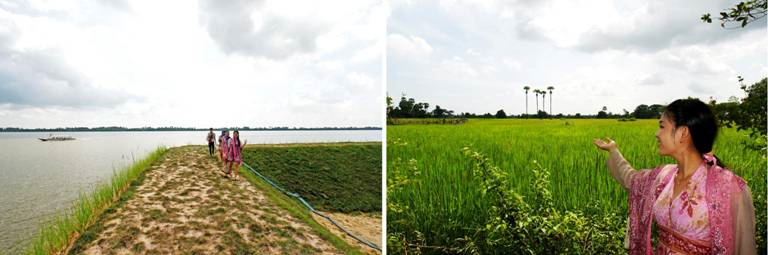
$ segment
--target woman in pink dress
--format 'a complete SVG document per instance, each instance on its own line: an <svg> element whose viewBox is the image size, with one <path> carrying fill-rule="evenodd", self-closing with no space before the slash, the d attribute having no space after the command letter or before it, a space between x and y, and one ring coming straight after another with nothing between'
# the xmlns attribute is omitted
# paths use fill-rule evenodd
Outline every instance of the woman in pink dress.
<svg viewBox="0 0 768 255"><path fill-rule="evenodd" d="M247 142L241 143L239 136L239 131L235 130L231 141L227 150L228 154L229 169L228 173L231 174L233 178L237 179L239 175L238 174L239 169L242 164L242 150Z"/></svg>
<svg viewBox="0 0 768 255"><path fill-rule="evenodd" d="M709 107L697 99L679 99L668 105L659 122L659 128L655 135L658 142L659 155L673 157L678 163L658 167L654 169L634 170L623 157L614 141L595 139L594 143L598 148L611 152L607 163L611 174L629 193L629 218L625 245L631 254L654 254L651 239L653 226L655 222L658 243L655 250L656 254L756 254L755 231L755 214L750 190L743 179L733 173L711 152L718 130L717 123Z"/></svg>

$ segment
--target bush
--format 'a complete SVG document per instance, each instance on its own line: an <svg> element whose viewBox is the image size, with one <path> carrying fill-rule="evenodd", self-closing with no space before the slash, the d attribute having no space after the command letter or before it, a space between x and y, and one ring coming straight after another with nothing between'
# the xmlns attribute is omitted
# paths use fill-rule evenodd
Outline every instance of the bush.
<svg viewBox="0 0 768 255"><path fill-rule="evenodd" d="M497 167L485 156L464 147L461 152L473 161L472 174L473 178L481 183L480 192L484 197L488 197L492 204L486 223L480 226L467 226L475 235L455 239L453 243L444 246L427 244L423 235L406 221L389 222L388 226L394 230L388 236L388 253L395 254L448 253L461 254L605 254L624 253L623 242L626 229L626 219L614 213L610 213L597 206L589 206L584 212L580 211L559 210L554 207L549 187L549 171L534 161L532 170L535 177L531 187L535 190L534 195L526 199L512 189L506 172ZM410 178L406 176L389 176L388 181L388 191L395 191L408 184ZM418 175L415 160L411 159L406 163L399 159L392 167L408 167L410 172ZM408 207L389 203L390 213L408 214ZM392 171L398 173L403 171Z"/></svg>
<svg viewBox="0 0 768 255"><path fill-rule="evenodd" d="M483 183L481 194L494 197L488 224L478 230L478 236L484 237L487 253L544 254L566 253L571 254L624 253L622 240L625 232L626 220L614 214L601 211L597 207L591 208L595 213L589 216L580 211L559 210L554 207L549 189L549 171L534 161L533 165L534 181L532 185L535 195L527 200L512 189L506 178L506 172L493 165L486 156L466 148L463 153L474 161L473 176Z"/></svg>

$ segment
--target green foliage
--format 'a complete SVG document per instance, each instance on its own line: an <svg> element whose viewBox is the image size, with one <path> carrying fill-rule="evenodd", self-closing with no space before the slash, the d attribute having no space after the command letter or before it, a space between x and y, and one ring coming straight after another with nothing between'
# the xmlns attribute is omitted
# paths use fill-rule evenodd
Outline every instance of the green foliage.
<svg viewBox="0 0 768 255"><path fill-rule="evenodd" d="M507 114L503 111L505 110L501 109L500 110L499 109L495 115L496 118L506 118L507 116Z"/></svg>
<svg viewBox="0 0 768 255"><path fill-rule="evenodd" d="M767 123L766 114L768 111L766 104L766 96L768 93L766 89L766 85L768 82L768 78L764 78L760 81L755 83L748 87L743 85L742 88L747 95L742 101L740 105L740 110L741 118L735 119L729 119L737 125L739 130L749 130L751 135L756 137L761 135L766 136Z"/></svg>
<svg viewBox="0 0 768 255"><path fill-rule="evenodd" d="M596 116L596 118L600 119L605 118L609 117L608 116L608 113L606 111L602 110L601 111L600 110Z"/></svg>
<svg viewBox="0 0 768 255"><path fill-rule="evenodd" d="M747 143L748 146L757 149L762 149L766 148L766 134L768 127L767 125L768 121L766 114L768 110L766 103L768 91L765 89L768 82L768 77L763 79L749 86L743 85L740 88L745 91L746 96L740 102L736 101L721 103L717 103L711 100L710 105L723 126L730 127L734 126L739 130L746 130L753 139ZM739 76L740 81L744 80Z"/></svg>
<svg viewBox="0 0 768 255"><path fill-rule="evenodd" d="M721 22L721 27L725 27L727 23L735 23L740 25L740 27L744 27L748 24L765 17L768 6L768 0L751 0L744 2L740 2L734 6L719 13L720 17L718 18ZM711 13L706 13L702 15L701 20L707 23L712 23Z"/></svg>
<svg viewBox="0 0 768 255"><path fill-rule="evenodd" d="M534 180L531 186L535 193L527 200L511 188L508 173L493 165L488 157L464 147L461 152L473 162L472 173L473 179L480 183L478 190L483 198L491 201L490 210L484 213L487 220L483 225L465 227L473 235L457 238L451 243L441 245L428 245L424 235L402 220L389 222L388 227L396 229L388 234L388 254L450 253L471 254L574 254L624 253L621 241L625 232L626 221L618 215L601 211L592 207L593 211L590 215L577 211L561 210L554 208L549 187L549 172L534 161L533 171ZM407 178L397 175L398 180L391 183L395 191L408 183ZM415 171L415 160L408 160L407 167ZM408 211L399 210L394 213L400 216ZM410 230L405 232L397 231L404 227ZM401 167L403 162L399 161L394 166Z"/></svg>
<svg viewBox="0 0 768 255"><path fill-rule="evenodd" d="M664 106L658 104L654 104L649 106L644 104L640 104L642 105L638 105L632 113L632 117L639 119L659 119L664 110Z"/></svg>
<svg viewBox="0 0 768 255"><path fill-rule="evenodd" d="M403 95L397 107L393 107L392 102L392 98L388 96L387 99L387 118L445 118L454 116L454 111L442 108L438 105L436 105L435 109L431 111L429 109L430 104L425 102L416 102L414 98L407 98Z"/></svg>
<svg viewBox="0 0 768 255"><path fill-rule="evenodd" d="M478 232L480 236L484 236L488 247L485 253L540 254L585 254L608 253L624 253L622 239L625 232L626 221L614 214L599 213L591 215L586 215L579 211L559 210L554 208L550 191L549 172L534 160L532 170L534 178L532 185L534 195L527 201L512 189L505 171L493 165L487 157L464 147L463 152L475 162L472 175L482 183L480 187L482 194L492 197L493 205L490 211L489 222Z"/></svg>
<svg viewBox="0 0 768 255"><path fill-rule="evenodd" d="M271 146L247 147L243 152L243 159L250 165L261 171L264 175L278 183L286 189L297 193L306 199L314 206L321 210L345 212L359 211L364 212L381 212L381 144L359 144L314 145L308 146Z"/></svg>
<svg viewBox="0 0 768 255"><path fill-rule="evenodd" d="M301 204L296 200L282 193L245 168L241 167L240 172L246 180L252 184L258 189L262 191L267 198L281 208L288 212L293 217L305 223L321 238L328 241L345 254L363 254L358 248L350 246L347 242L343 240L338 236L332 233L325 227L316 222L309 211Z"/></svg>
<svg viewBox="0 0 768 255"><path fill-rule="evenodd" d="M469 253L474 250L484 253L504 252L486 243L491 232L485 228L493 219L489 212L500 205L494 195L483 195L484 184L472 171L478 162L467 159L459 150L465 146L481 152L502 171L508 190L520 195L525 204L516 202L500 212L513 212L517 208L531 207L529 215L535 215L527 225L533 227L548 226L544 219L557 219L572 223L562 223L579 230L575 219L585 219L586 224L606 232L592 232L592 238L603 238L593 243L605 243L611 240L620 245L624 235L622 231L608 232L625 226L627 207L627 192L611 178L604 160L608 157L590 144L593 138L607 136L617 141L624 155L636 169L648 169L674 161L657 155L657 143L653 135L658 127L656 120L640 120L624 122L612 120L578 119L549 120L545 119L473 119L462 125L407 125L389 126L387 132L387 179L400 178L395 182L388 181L387 201L389 208L398 208L397 213L390 209L387 215L388 245L391 252L402 251L429 253ZM738 175L744 178L752 191L757 215L757 237L761 250L765 249L766 220L764 213L766 209L766 159L760 151L744 150L741 142L749 140L748 133L731 128L723 128L715 143L714 152ZM535 186L548 186L554 216L534 213L540 201L547 201ZM532 171L531 159L537 159L542 169L549 169L547 185L536 184L545 174ZM505 195L509 201L519 201L515 195ZM579 216L572 218L566 211ZM577 251L572 244L569 251Z"/></svg>

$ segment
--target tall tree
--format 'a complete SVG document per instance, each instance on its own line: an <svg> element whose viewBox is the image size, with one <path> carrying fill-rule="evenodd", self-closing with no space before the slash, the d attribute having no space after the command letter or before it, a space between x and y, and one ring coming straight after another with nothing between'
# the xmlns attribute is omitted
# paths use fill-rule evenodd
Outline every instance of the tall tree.
<svg viewBox="0 0 768 255"><path fill-rule="evenodd" d="M495 116L497 118L506 118L507 116L503 109L499 109L501 110L498 110Z"/></svg>
<svg viewBox="0 0 768 255"><path fill-rule="evenodd" d="M550 114L553 114L552 107L552 90L554 90L554 87L553 86L549 86L548 88L547 86L547 90L549 90L550 98Z"/></svg>
<svg viewBox="0 0 768 255"><path fill-rule="evenodd" d="M538 101L538 97L540 93L540 90L536 89L533 90L535 91L533 91L536 97L536 109L538 113L539 110Z"/></svg>
<svg viewBox="0 0 768 255"><path fill-rule="evenodd" d="M727 117L725 121L729 121L736 124L738 130L746 130L750 131L750 136L758 140L762 139L763 144L768 137L766 137L767 125L766 113L768 109L766 105L766 97L768 94L766 87L768 83L768 78L763 78L763 79L749 86L742 84L740 89L744 90L746 97L742 99L738 110L738 114ZM739 76L739 82L744 80ZM761 145L765 148L765 144Z"/></svg>
<svg viewBox="0 0 768 255"><path fill-rule="evenodd" d="M607 118L608 116L607 112L605 111L607 111L607 107L605 106L603 106L601 110L602 111L599 111L596 117L597 118Z"/></svg>
<svg viewBox="0 0 768 255"><path fill-rule="evenodd" d="M412 118L417 116L414 116L414 108L416 104L415 99L411 98L406 98L405 94L403 94L400 101L398 105L399 111L399 112L397 117Z"/></svg>
<svg viewBox="0 0 768 255"><path fill-rule="evenodd" d="M446 109L441 108L439 105L436 105L435 109L432 112L432 116L437 118L441 118L445 117L446 113L447 113Z"/></svg>
<svg viewBox="0 0 768 255"><path fill-rule="evenodd" d="M525 94L526 94L525 101L525 112L527 117L528 114L528 98L527 98L529 90L530 90L530 87L528 86L524 86Z"/></svg>
<svg viewBox="0 0 768 255"><path fill-rule="evenodd" d="M545 100L545 99L547 92L543 90L540 90L540 92L542 95L542 111L546 111Z"/></svg>

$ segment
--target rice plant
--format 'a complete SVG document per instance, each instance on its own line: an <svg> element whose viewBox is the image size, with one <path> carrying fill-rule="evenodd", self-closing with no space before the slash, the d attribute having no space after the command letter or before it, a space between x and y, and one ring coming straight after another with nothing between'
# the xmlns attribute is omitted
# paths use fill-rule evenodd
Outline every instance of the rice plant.
<svg viewBox="0 0 768 255"><path fill-rule="evenodd" d="M388 235L422 247L452 247L475 234L476 229L489 221L487 212L492 209L493 203L483 196L478 181L472 177L473 162L462 156L461 149L466 147L485 155L504 171L512 189L523 197L534 197L537 191L534 184L536 179L529 166L535 161L550 172L549 182L553 206L557 209L583 212L589 215L602 215L615 214L626 218L627 206L627 193L611 177L606 167L607 154L598 150L591 142L593 138L609 137L616 140L623 155L637 169L646 169L674 162L671 158L660 158L654 134L657 127L657 120L642 120L627 122L612 120L491 120L471 120L463 125L400 125L387 127L387 178L398 181L388 191ZM766 159L763 152L745 149L742 143L749 140L748 134L732 129L722 129L714 147L714 152L734 172L746 180L752 191L758 222L758 243L765 245L765 225Z"/></svg>

